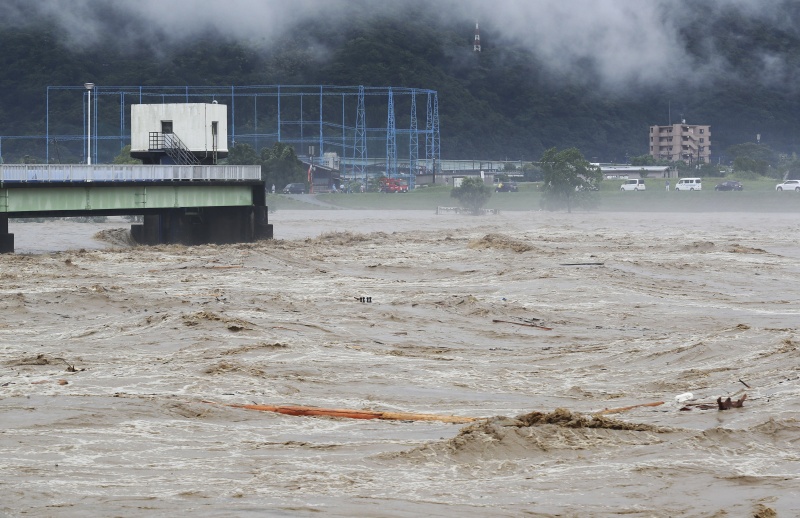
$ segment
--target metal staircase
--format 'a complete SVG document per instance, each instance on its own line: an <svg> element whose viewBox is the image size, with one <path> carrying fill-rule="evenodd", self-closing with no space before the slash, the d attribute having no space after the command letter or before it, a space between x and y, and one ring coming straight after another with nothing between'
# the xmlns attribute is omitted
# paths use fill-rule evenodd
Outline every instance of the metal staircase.
<svg viewBox="0 0 800 518"><path fill-rule="evenodd" d="M178 136L173 133L149 132L149 151L162 151L173 160L176 165L199 165L200 161L188 148L180 139Z"/></svg>

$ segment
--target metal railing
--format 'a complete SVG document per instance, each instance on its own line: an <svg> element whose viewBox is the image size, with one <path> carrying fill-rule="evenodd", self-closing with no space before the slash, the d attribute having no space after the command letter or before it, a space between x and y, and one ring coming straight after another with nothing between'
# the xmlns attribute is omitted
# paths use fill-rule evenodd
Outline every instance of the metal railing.
<svg viewBox="0 0 800 518"><path fill-rule="evenodd" d="M194 155L177 135L172 133L149 132L149 149L152 151L164 151L176 164L183 165L197 165L200 163L196 156Z"/></svg>
<svg viewBox="0 0 800 518"><path fill-rule="evenodd" d="M128 165L101 164L97 165L50 165L28 164L13 164L9 165L0 165L0 183L43 183L66 182L128 182L151 181L261 181L261 168L255 165Z"/></svg>

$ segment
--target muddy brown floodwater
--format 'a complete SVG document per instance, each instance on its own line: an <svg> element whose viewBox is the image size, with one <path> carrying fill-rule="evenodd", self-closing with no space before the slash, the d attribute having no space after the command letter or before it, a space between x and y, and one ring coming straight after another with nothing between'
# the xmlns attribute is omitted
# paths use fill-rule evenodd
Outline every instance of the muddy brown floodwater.
<svg viewBox="0 0 800 518"><path fill-rule="evenodd" d="M277 240L227 246L125 246L125 224L13 223L18 253L0 256L0 515L15 516L488 516L800 516L800 246L797 214L649 214L509 212L480 217L413 211L279 211L270 215ZM471 424L302 417L230 407L225 404L296 405L485 418ZM716 398L738 400L746 394L742 407L718 410Z"/></svg>

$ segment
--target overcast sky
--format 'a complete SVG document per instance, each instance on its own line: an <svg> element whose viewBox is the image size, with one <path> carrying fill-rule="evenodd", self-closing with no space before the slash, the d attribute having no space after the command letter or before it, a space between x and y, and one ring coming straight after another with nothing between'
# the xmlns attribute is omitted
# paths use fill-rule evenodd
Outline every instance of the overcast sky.
<svg viewBox="0 0 800 518"><path fill-rule="evenodd" d="M785 19L780 10L781 1L735 0L710 0L699 3L680 0L430 0L434 5L441 7L440 16L462 18L465 22L475 20L493 28L493 34L522 42L536 53L553 73L578 73L590 62L604 85L613 87L626 84L649 85L662 80L665 75L682 77L684 81L700 81L727 68L725 63L713 58L699 68L688 59L683 50L679 29L700 16L708 24L721 13L734 9L742 11L750 18L762 18L774 26L793 29L794 21ZM323 17L332 23L355 8L378 12L393 9L407 0L64 0L4 0L0 13L7 22L13 20L23 23L44 14L55 15L73 45L76 41L93 42L110 37L125 39L124 31L108 32L97 5L112 2L116 8L164 30L178 40L194 37L213 27L228 35L241 37L242 41L268 41L279 36L282 29L304 19ZM780 56L763 55L765 74L779 71L785 64Z"/></svg>

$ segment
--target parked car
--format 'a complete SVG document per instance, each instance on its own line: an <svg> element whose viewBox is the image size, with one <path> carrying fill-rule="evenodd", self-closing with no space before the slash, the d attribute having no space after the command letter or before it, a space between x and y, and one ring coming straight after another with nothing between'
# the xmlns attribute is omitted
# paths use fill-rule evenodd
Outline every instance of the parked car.
<svg viewBox="0 0 800 518"><path fill-rule="evenodd" d="M702 190L702 178L682 178L675 184L675 191L697 191Z"/></svg>
<svg viewBox="0 0 800 518"><path fill-rule="evenodd" d="M800 180L787 180L782 183L777 185L776 186L776 191L793 191L800 192Z"/></svg>
<svg viewBox="0 0 800 518"><path fill-rule="evenodd" d="M512 181L499 182L495 188L495 192L518 192L518 186L516 182Z"/></svg>
<svg viewBox="0 0 800 518"><path fill-rule="evenodd" d="M290 183L285 186L282 192L285 194L306 194L306 187L304 183Z"/></svg>
<svg viewBox="0 0 800 518"><path fill-rule="evenodd" d="M620 191L641 191L646 190L646 186L643 179L629 179L624 182L620 187Z"/></svg>
<svg viewBox="0 0 800 518"><path fill-rule="evenodd" d="M714 186L716 191L743 191L743 186L740 182L736 181L725 181Z"/></svg>

